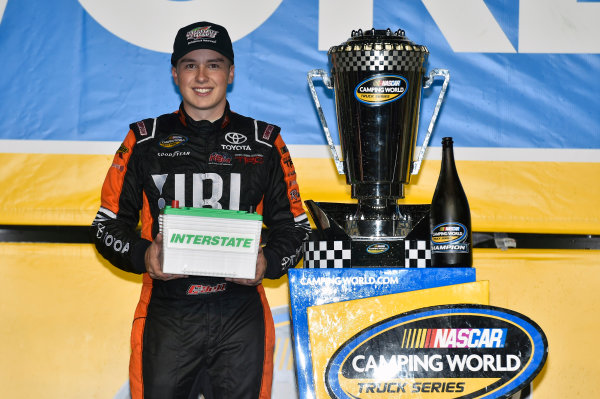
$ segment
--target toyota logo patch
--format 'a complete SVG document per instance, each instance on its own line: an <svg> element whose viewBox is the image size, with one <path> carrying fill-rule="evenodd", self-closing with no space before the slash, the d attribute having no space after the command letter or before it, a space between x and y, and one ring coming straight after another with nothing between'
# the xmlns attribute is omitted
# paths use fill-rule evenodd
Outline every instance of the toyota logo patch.
<svg viewBox="0 0 600 399"><path fill-rule="evenodd" d="M228 132L230 133L226 133L225 138L226 141L231 144L241 144L247 141L247 137L245 135L235 132Z"/></svg>

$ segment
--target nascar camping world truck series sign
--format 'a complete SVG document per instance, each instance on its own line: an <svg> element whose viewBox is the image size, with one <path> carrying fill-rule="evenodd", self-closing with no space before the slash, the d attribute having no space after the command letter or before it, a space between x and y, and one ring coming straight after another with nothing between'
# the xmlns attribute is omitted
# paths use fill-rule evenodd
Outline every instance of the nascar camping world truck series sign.
<svg viewBox="0 0 600 399"><path fill-rule="evenodd" d="M547 340L542 330L533 321L513 311L492 306L467 304L435 306L421 309L394 316L364 329L343 344L330 359L325 372L325 383L329 396L336 399L407 398L508 398L528 385L543 367L547 356Z"/></svg>

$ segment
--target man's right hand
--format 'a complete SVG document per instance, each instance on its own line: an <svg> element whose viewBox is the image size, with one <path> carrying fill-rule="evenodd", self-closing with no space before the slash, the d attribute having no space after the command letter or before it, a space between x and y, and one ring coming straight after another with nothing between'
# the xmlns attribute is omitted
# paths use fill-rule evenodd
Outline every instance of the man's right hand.
<svg viewBox="0 0 600 399"><path fill-rule="evenodd" d="M165 281L180 278L184 278L188 275L173 274L163 273L161 264L162 256L162 247L163 239L162 234L159 233L151 244L147 249L145 253L145 263L146 269L149 275L153 279L157 279Z"/></svg>

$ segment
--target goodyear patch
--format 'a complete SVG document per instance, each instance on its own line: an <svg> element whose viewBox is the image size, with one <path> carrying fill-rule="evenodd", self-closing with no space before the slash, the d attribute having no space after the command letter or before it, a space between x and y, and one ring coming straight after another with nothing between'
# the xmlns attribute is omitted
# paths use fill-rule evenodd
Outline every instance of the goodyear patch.
<svg viewBox="0 0 600 399"><path fill-rule="evenodd" d="M355 88L354 95L357 100L363 103L371 105L380 105L396 101L405 95L408 89L408 82L404 77L397 75L376 75L378 76L371 77L359 83Z"/></svg>
<svg viewBox="0 0 600 399"><path fill-rule="evenodd" d="M392 317L363 330L341 345L329 361L325 374L326 387L331 398L339 399L376 398L452 398L506 398L522 390L541 371L547 356L547 339L540 327L527 317L510 310L484 305L463 304L435 306L416 310Z"/></svg>
<svg viewBox="0 0 600 399"><path fill-rule="evenodd" d="M159 145L164 148L173 148L179 145L188 141L188 138L184 136L176 134L172 134L159 142Z"/></svg>

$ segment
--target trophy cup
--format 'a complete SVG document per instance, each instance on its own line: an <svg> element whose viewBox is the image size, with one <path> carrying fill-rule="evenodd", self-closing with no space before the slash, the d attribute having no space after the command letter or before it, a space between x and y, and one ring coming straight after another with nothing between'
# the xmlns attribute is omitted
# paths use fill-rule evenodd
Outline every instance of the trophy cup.
<svg viewBox="0 0 600 399"><path fill-rule="evenodd" d="M422 251L418 257L424 258L420 265L427 259L428 231L427 217L430 205L398 205L397 200L404 197L404 185L409 184L411 175L418 172L449 83L449 71L444 69L434 69L426 75L425 65L429 52L425 46L415 44L406 38L403 29L393 32L389 29L383 30L352 31L351 36L346 42L330 48L328 55L331 66L331 75L319 68L308 72L309 87L338 172L346 175L347 184L351 185L351 197L358 200L358 204L318 203L310 200L305 203L316 225L317 240L310 240L306 246L305 267L408 266L407 251L416 240ZM430 87L436 77L443 77L444 81L425 138L415 162L413 160L419 123L419 114L422 90ZM337 121L343 160L338 156L312 80L320 77L326 87L334 90ZM322 256L340 250L335 254L343 254L341 259Z"/></svg>

